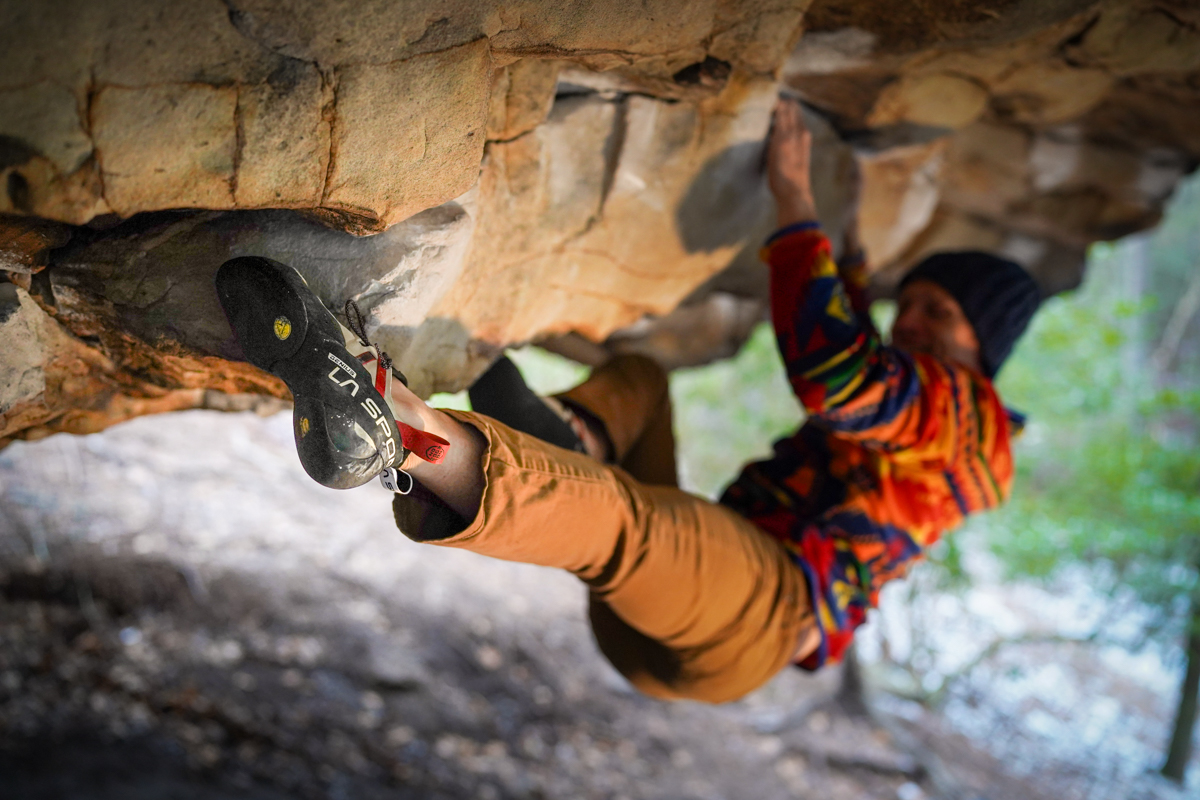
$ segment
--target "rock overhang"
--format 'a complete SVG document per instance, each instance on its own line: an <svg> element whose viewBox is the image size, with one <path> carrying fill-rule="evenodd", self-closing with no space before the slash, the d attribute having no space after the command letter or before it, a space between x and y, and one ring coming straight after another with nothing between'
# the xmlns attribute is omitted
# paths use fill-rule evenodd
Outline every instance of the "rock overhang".
<svg viewBox="0 0 1200 800"><path fill-rule="evenodd" d="M8 41L0 76L0 257L11 281L46 317L37 321L85 348L108 380L81 428L64 394L6 404L0 438L94 427L127 416L146 397L182 408L204 388L284 394L281 386L235 362L237 352L205 282L223 259L252 251L296 264L332 308L355 298L369 311L369 325L423 393L461 388L505 345L575 333L602 345L584 351L649 350L671 364L694 363L733 350L764 311L765 279L755 254L773 215L760 168L771 105L781 85L807 102L817 142L819 211L836 244L847 195L843 178L854 161L863 171L862 231L882 289L925 253L957 247L990 248L1026 263L1049 293L1077 283L1088 243L1152 226L1176 182L1196 165L1200 140L1186 113L1198 98L1197 12L1186 3L1005 0L988 4L925 3L904 13L876 1L682 3L663 0L636 9L602 2L320 4L304 14L293 0L205 2L179 8L145 0L131 5L64 1L6 5Z"/></svg>

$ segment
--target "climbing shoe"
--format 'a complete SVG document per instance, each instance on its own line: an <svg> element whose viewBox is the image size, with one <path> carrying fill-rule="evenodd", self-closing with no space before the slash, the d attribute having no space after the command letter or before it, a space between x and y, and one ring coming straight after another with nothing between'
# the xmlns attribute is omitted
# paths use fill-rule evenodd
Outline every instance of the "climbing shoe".
<svg viewBox="0 0 1200 800"><path fill-rule="evenodd" d="M391 380L404 378L393 369L388 355L367 340L361 317L353 303L348 304L352 331L343 326L321 303L295 268L261 257L239 257L226 262L218 270L215 281L219 300L245 357L256 366L282 379L294 396L293 433L302 466L313 480L336 489L356 488L381 472L384 485L402 493L412 486L411 478L398 470L411 448L420 447L418 455L430 461L440 461L448 444L443 440L398 421L390 401Z"/></svg>

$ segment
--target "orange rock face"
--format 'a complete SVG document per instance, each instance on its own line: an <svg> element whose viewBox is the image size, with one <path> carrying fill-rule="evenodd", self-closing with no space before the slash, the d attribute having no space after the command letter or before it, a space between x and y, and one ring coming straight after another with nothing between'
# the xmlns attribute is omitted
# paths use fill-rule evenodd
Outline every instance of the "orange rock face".
<svg viewBox="0 0 1200 800"><path fill-rule="evenodd" d="M1178 103L1196 105L1198 13L1194 5L1068 0L1053 3L1009 2L974 4L927 3L901 14L872 1L817 0L808 14L810 28L785 67L785 80L804 97L827 110L849 137L861 136L870 150L863 223L883 288L921 257L939 248L974 247L999 251L1027 264L1049 293L1077 284L1088 243L1117 237L1153 225L1173 185L1197 163L1197 143L1181 122ZM941 154L933 162L906 148L936 141L942 142ZM1150 85L1171 87L1151 102L1145 95Z"/></svg>
<svg viewBox="0 0 1200 800"><path fill-rule="evenodd" d="M135 416L202 407L249 409L264 406L264 398L291 399L282 382L246 364L232 363L213 357L199 357L172 347L152 347L123 331L108 309L95 307L69 290L61 290L61 313L51 314L25 289L15 283L0 284L0 335L6 344L0 364L0 448L14 438L38 439L56 432L91 433Z"/></svg>

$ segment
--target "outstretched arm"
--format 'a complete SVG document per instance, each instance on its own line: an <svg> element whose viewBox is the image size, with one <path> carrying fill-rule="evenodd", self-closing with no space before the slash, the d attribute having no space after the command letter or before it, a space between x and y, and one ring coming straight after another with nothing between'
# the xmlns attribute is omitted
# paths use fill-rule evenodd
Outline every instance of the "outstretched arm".
<svg viewBox="0 0 1200 800"><path fill-rule="evenodd" d="M833 261L830 243L819 229L810 181L811 141L798 104L783 99L776 108L773 133L768 152L768 179L777 203L779 230L768 242L764 254L771 267L771 309L779 346L794 392L815 421L833 431L883 449L894 450L914 447L935 438L936 421L922 397L927 368L906 354L883 345L866 312L864 263L849 252L840 267ZM857 235L853 223L848 244L857 249Z"/></svg>
<svg viewBox="0 0 1200 800"><path fill-rule="evenodd" d="M773 113L772 133L768 145L767 163L769 188L776 201L778 228L783 230L795 225L817 221L816 207L811 189L810 173L812 136L805 126L799 104L792 100L780 99Z"/></svg>

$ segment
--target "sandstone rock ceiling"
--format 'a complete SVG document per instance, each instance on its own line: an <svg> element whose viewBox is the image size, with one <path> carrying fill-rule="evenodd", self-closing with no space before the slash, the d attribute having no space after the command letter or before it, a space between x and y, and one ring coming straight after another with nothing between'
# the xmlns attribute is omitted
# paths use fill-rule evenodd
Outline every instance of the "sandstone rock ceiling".
<svg viewBox="0 0 1200 800"><path fill-rule="evenodd" d="M807 102L816 139L820 214L835 239L842 226L852 165L861 167L864 236L882 291L913 261L937 249L969 247L1002 252L1027 264L1050 293L1077 283L1087 244L1153 226L1176 183L1200 158L1200 8L1182 0L919 0L901 4L879 0L651 0L635 5L596 0L439 1L153 0L0 0L0 266L10 278L0 292L0 442L62 430L89 432L134 415L201 405L245 407L244 394L287 396L281 383L241 362L210 286L215 268L232 255L256 253L293 263L333 307L355 297L370 313L369 326L423 393L461 388L505 345L539 339L587 361L614 350L647 350L675 365L730 354L761 315L766 276L755 255L773 214L760 169L770 107L781 88Z"/></svg>

